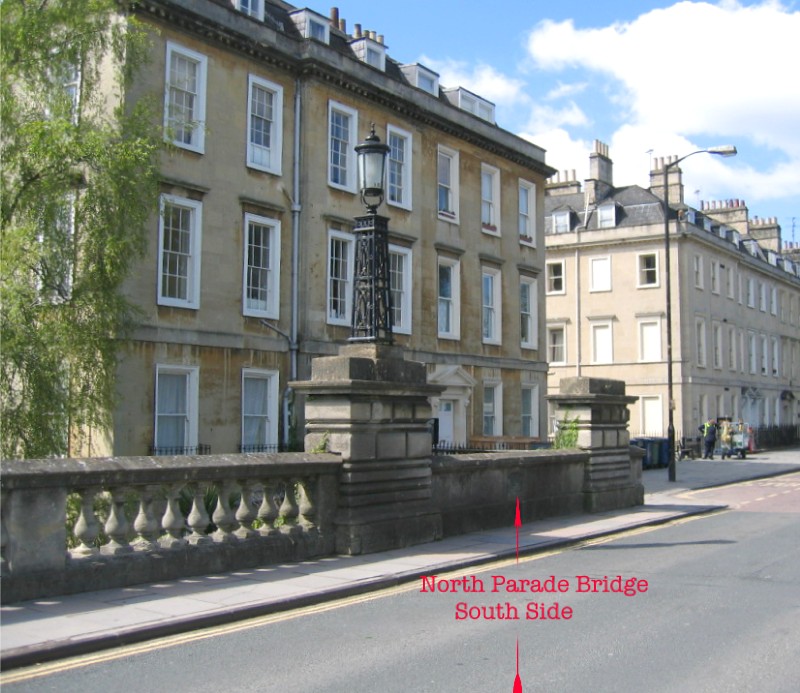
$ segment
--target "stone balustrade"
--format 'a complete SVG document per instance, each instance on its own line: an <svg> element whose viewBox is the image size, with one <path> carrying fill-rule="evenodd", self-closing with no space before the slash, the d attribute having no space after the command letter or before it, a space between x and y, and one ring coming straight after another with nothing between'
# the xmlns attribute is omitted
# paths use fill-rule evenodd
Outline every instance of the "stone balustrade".
<svg viewBox="0 0 800 693"><path fill-rule="evenodd" d="M70 593L258 566L288 560L300 560L332 553L334 546L333 519L337 504L337 476L342 462L337 456L326 454L283 453L269 454L2 461L2 598L4 603L46 595Z"/></svg>
<svg viewBox="0 0 800 693"><path fill-rule="evenodd" d="M517 499L524 522L548 516L615 509L643 503L640 454L628 444L628 406L635 398L626 396L624 383L590 378L563 379L560 394L548 396L556 406L557 420L575 429L574 450L498 452L460 456L432 455L429 398L442 388L427 385L422 365L405 360L395 347L350 345L338 356L315 360L311 381L293 384L306 395L306 444L315 449L325 439L332 454L291 453L2 461L2 543L2 602L226 572L329 555L368 553L432 541L447 536L498 526L512 527Z"/></svg>

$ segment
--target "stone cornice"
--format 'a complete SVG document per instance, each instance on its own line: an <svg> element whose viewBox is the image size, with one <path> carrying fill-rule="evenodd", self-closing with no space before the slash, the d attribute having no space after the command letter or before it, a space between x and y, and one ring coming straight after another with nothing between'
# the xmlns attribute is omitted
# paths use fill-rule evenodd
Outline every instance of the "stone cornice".
<svg viewBox="0 0 800 693"><path fill-rule="evenodd" d="M544 151L534 144L445 102L381 73L353 58L312 41L299 41L264 24L257 23L222 6L203 0L138 0L131 3L132 10L142 16L178 27L204 41L235 50L253 59L285 70L298 79L317 79L331 84L342 90L350 92L357 98L369 101L419 124L431 127L547 177L552 176L556 171L544 162Z"/></svg>

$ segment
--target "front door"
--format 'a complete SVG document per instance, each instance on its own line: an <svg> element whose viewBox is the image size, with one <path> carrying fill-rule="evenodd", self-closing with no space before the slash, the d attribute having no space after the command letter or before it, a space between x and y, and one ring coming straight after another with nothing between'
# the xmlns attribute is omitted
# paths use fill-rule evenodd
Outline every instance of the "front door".
<svg viewBox="0 0 800 693"><path fill-rule="evenodd" d="M454 443L454 401L442 399L439 402L438 412L439 426L439 443Z"/></svg>

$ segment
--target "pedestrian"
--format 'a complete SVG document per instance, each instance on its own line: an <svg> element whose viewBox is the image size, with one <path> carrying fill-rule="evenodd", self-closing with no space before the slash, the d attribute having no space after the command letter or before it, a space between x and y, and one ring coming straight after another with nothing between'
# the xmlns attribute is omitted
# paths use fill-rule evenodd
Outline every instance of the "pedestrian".
<svg viewBox="0 0 800 693"><path fill-rule="evenodd" d="M704 452L703 459L713 459L714 450L716 446L717 434L717 429L716 422L712 417L704 424L697 428L702 434L704 442Z"/></svg>

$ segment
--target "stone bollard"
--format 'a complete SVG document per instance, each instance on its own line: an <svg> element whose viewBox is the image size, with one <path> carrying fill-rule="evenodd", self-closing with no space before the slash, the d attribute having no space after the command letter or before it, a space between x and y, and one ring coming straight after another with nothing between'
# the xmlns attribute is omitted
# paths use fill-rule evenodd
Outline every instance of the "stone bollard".
<svg viewBox="0 0 800 693"><path fill-rule="evenodd" d="M554 403L556 408L555 415L559 424L574 428L577 433L577 447L588 452L589 456L584 475L584 509L590 513L644 504L644 492L640 456L632 453L628 428L629 414L628 405L636 401L637 397L625 395L625 382L616 380L582 377L571 377L560 380L560 393L548 396L548 400Z"/></svg>
<svg viewBox="0 0 800 693"><path fill-rule="evenodd" d="M429 398L440 394L443 388L428 384L424 364L405 360L402 348L375 344L351 344L341 348L338 356L313 359L311 380L290 384L295 390L306 395L306 450L316 449L324 442L330 452L341 454L343 463L339 483L339 503L336 515L336 551L342 554L357 554L381 551L441 539L442 525L440 513L433 507L431 499L431 463L432 437L428 422L431 417Z"/></svg>

